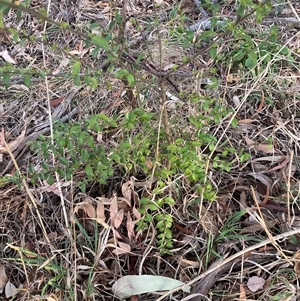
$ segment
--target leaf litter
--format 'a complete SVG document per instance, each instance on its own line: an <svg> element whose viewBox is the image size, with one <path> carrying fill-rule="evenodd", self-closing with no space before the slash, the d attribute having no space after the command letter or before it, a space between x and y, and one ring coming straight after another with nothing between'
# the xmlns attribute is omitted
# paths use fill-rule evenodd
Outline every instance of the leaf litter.
<svg viewBox="0 0 300 301"><path fill-rule="evenodd" d="M257 74L257 82L232 69L229 73L226 67L220 63L205 66L205 71L214 65L226 79L220 78L220 84L213 93L212 97L220 96L220 100L230 107L232 100L237 110L238 128L226 131L226 135L233 147L248 149L252 159L242 163L238 157L232 157L233 168L230 173L209 170L218 194L218 200L214 203L194 201L200 197L192 193L188 181L183 180L178 194L178 184L170 183L169 192L176 201L171 213L176 223L172 229L174 245L171 255L162 258L157 251L155 234L152 227L137 235L135 229L136 224L142 217L139 210L139 198L151 196L156 184L135 186L130 177L115 179L112 188L103 191L103 187L96 187L83 196L72 190L72 183L66 183L64 194L68 215L73 224L71 231L65 228L62 216L62 203L57 199L59 186L67 182L57 182L50 186L47 182L39 183L39 189L33 190L39 205L38 209L47 225L47 232L53 245L49 246L40 229L40 225L32 208L24 211L27 196L12 185L0 186L1 201L0 205L1 219L6 233L1 244L1 261L0 286L7 289L7 296L16 296L18 290L15 286L29 276L31 268L38 263L41 268L29 282L39 293L56 275L59 279L55 285L46 287L46 293L39 299L58 300L68 297L59 298L58 287L64 287L65 295L76 290L80 300L91 298L98 300L113 300L112 287L122 276L136 274L140 271L150 275L165 275L172 279L182 279L187 283L217 264L217 273L211 273L203 282L199 281L193 285L193 294L203 294L217 301L226 299L234 294L244 299L267 300L289 293L294 296L297 289L297 277L290 272L294 271L299 277L298 253L299 233L280 241L280 246L286 256L294 260L293 267L282 257L278 257L278 250L269 244L255 253L248 252L229 265L222 264L226 258L267 239L266 231L274 236L280 232L284 233L299 225L299 217L293 215L292 221L288 222L288 214L281 209L297 210L298 205L299 177L297 163L293 162L293 172L288 167L291 153L299 154L298 136L299 118L296 92L300 91L295 72L283 64L276 75L264 78ZM4 169L8 155L1 141L6 139L12 152L18 148L25 137L27 130L32 130L38 121L43 121L47 92L43 81L29 88L15 82L9 89L5 102L1 100L1 134L0 145L3 158L0 167ZM127 104L126 93L120 94L120 81L106 74L112 90L101 87L94 90L84 88L77 104L85 117L92 112L122 113L131 109ZM112 9L107 1L96 3L84 0L84 8L70 6L67 13L74 16L79 25L84 23L83 17L103 21L103 29L110 21ZM53 39L72 41L70 45L71 56L78 55L87 65L100 64L91 54L93 49L86 48L75 36L62 34L57 37L53 31ZM62 73L68 68L71 57L44 45L47 49L48 60L52 62L52 75ZM51 97L50 107L57 108L72 84L49 78ZM28 55L17 57L18 63L28 65L28 59L39 69L43 68L35 48L29 45L24 51ZM7 244L12 240L17 247L33 245L38 257L26 257L26 261L14 250L8 250ZM200 85L197 89L189 82L179 81L183 92L206 94L211 92ZM151 14L151 6L139 3L131 13L142 21L145 11ZM243 94L253 91L261 91L258 103L242 102ZM272 205L261 209L262 216L250 225L245 221L258 210L254 197L259 204ZM147 91L149 111L157 110L156 93ZM176 107L178 116L200 109L185 103L186 108ZM164 58L166 65L177 63L174 50L168 45L171 50ZM28 116L34 116L30 125L25 129L20 108L24 109ZM295 40L291 32L283 30L282 38L291 41ZM217 133L207 125L207 129L217 136L227 128L221 123ZM59 3L50 13L55 18L56 9L65 14L65 8ZM142 36L134 26L129 26L128 34ZM20 163L24 171L31 154L27 154ZM189 293L174 293L176 300L183 300ZM111 94L120 97L113 105L107 102ZM10 53L1 52L4 60L14 60ZM38 29L39 21L33 17L28 21ZM106 143L102 133L97 135L98 143ZM158 299L157 295L150 293L145 298L152 300ZM85 292L91 289L88 283L93 286L93 295L88 297ZM275 85L266 89L266 79L271 81ZM147 158L147 166L152 170L154 164ZM266 288L275 276L278 282ZM230 10L229 4L222 4L225 12ZM101 38L97 43L107 48L106 44ZM16 17L10 21L19 25L20 20ZM164 12L170 8L168 2L160 2L167 7ZM176 44L177 53L185 55ZM121 9L123 4L117 1L115 5ZM155 41L151 45L158 54ZM6 276L4 265L11 272ZM245 209L250 210L243 215L239 213ZM255 187L255 196L251 191L250 187ZM284 86L284 82L293 82L288 86ZM282 271L281 267L285 267L289 273ZM80 179L80 172L73 181ZM155 37L154 31L150 36ZM281 100L281 93L285 99Z"/></svg>

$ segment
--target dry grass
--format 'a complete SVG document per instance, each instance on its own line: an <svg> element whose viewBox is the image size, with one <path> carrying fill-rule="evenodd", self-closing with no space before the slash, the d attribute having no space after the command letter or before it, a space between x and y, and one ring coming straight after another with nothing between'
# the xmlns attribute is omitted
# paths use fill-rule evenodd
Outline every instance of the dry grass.
<svg viewBox="0 0 300 301"><path fill-rule="evenodd" d="M76 113L68 118L80 122L97 113L104 112L109 116L123 116L137 106L151 112L158 112L165 106L169 126L174 133L195 130L188 120L190 116L214 114L205 110L202 103L192 103L188 98L193 92L233 111L217 123L207 124L205 131L216 138L214 149L202 148L198 153L209 158L205 176L212 184L218 198L213 202L209 202L196 192L192 184L181 173L166 184L165 193L176 200L175 205L165 210L173 216L173 248L170 255L161 256L157 249L155 227L151 224L148 230L138 235L133 228L139 214L127 205L130 201L138 207L140 197L153 197L155 185L148 176L140 172L125 174L118 172L104 186L91 182L87 194L80 193L75 183L84 176L80 169L69 183L58 178L52 190L42 181L34 186L24 180L21 184L3 183L0 177L0 286L8 280L20 290L13 300L117 300L111 290L113 283L122 276L133 274L161 275L178 279L193 286L191 294L178 291L141 295L140 300L299 300L299 265L298 258L300 211L299 193L300 123L299 98L300 85L299 56L300 38L298 28L284 23L278 23L279 37L278 48L271 49L273 58L264 64L259 57L255 77L241 62L231 63L230 58L245 45L237 47L241 41L225 35L216 52L225 56L220 60L211 60L205 43L184 47L182 38L175 33L176 26L191 24L198 18L192 1L181 9L188 22L179 17L165 18L166 13L174 15L179 4L164 3L156 9L151 1L136 2L128 1L127 15L131 17L125 30L132 52L145 54L141 69L135 72L138 81L134 90L115 77L109 68L101 70L105 57L104 50L93 57L93 46L86 46L79 36L72 32L59 29L49 23L45 27L34 17L24 13L20 20L12 10L4 19L5 26L26 30L33 39L21 51L8 33L1 36L3 47L14 54L19 68L30 66L36 71L47 70L47 80L34 77L29 88L23 85L22 77L13 76L9 88L0 87L0 123L5 134L0 140L1 144L16 140L26 128L27 137L48 123L47 135L53 135L51 113L58 107L52 103L71 94L75 87L73 80L66 76L71 73L73 58L78 56L82 63L82 73L89 69L98 76L99 84L94 90L83 83L70 101L61 118L76 108ZM79 3L51 1L49 17L58 22L67 21L84 33L92 22L100 22L103 31L107 30L116 12L122 13L122 1L96 3L86 0ZM38 169L43 159L28 149L19 151L1 155L0 168L2 175L14 175L18 167L26 180L29 163L34 163ZM170 76L166 86L168 100L164 105L161 101L162 94L151 68L170 72L175 65L182 65L184 56L195 58ZM269 24L255 24L253 17L242 22L257 45L266 39ZM227 145L236 148L235 153L227 157L231 164L230 172L220 171L213 166L213 156L221 153ZM221 3L220 17L236 19L233 3ZM252 276L259 276L266 281L262 288L253 293L247 284ZM103 138L107 148L117 143L122 135L121 131ZM295 0L284 17L299 17L299 8ZM36 10L48 4L34 0L30 7ZM148 29L149 19L161 18L161 23ZM113 212L121 209L124 213L119 224ZM243 149L250 155L248 160L243 161L240 153ZM289 48L290 56L280 53L281 47ZM130 57L122 63L131 69ZM161 117L156 127L166 125ZM212 89L206 84L216 82ZM237 127L230 126L237 119ZM114 31L114 38L118 38L118 32ZM57 164L57 158L53 157L53 164ZM2 292L1 298L9 301Z"/></svg>

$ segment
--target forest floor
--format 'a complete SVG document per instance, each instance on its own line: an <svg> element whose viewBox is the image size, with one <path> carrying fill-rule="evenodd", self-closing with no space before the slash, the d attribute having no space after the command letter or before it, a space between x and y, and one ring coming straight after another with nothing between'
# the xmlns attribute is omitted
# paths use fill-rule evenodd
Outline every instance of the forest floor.
<svg viewBox="0 0 300 301"><path fill-rule="evenodd" d="M243 11L242 1L222 1L197 7L197 1L105 1L79 0L53 1L32 0L26 9L18 10L19 2L12 4L10 11L0 8L0 82L0 300L119 300L121 296L112 286L125 275L155 275L176 279L190 286L190 292L162 285L154 289L143 283L144 293L136 289L127 300L299 300L300 197L300 6L298 1L273 0L271 5L248 1ZM91 33L104 37L86 42ZM48 11L48 20L39 14Z"/></svg>

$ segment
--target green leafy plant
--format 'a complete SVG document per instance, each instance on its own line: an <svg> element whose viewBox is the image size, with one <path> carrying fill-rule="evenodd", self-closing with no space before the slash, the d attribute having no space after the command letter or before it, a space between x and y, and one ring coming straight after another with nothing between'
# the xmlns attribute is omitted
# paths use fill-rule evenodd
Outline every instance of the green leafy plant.
<svg viewBox="0 0 300 301"><path fill-rule="evenodd" d="M226 117L229 112L222 106L216 106L214 101L208 99L206 103L201 102L205 109L204 113L187 118L183 124L177 124L172 131L173 141L169 142L166 138L168 134L164 128L159 131L160 113L150 113L138 108L121 116L117 115L112 118L102 114L98 114L86 119L83 123L76 122L56 123L54 127L54 143L48 137L42 137L35 143L31 147L33 151L38 152L43 160L38 171L31 165L29 177L32 183L36 183L39 178L50 184L54 183L56 171L62 179L70 180L80 174L80 179L76 181L80 189L85 192L88 183L95 182L104 185L117 169L121 170L126 174L142 172L148 177L154 177L158 179L156 186L152 191L153 197L140 199L140 211L142 218L137 225L138 230L145 230L153 222L157 230L158 247L162 255L172 248L172 232L173 218L167 211L177 202L171 197L165 195L170 181L174 181L177 177L182 177L191 183L197 193L201 194L204 200L213 201L216 197L216 192L206 175L206 170L209 163L209 153L204 152L206 148L213 149L217 139L206 132L206 127ZM213 156L212 163L213 168L229 172L231 163L226 158L236 151L231 147L224 147L222 153ZM117 138L116 147L106 148L96 137L111 136L111 131L117 131L122 128L121 139ZM53 154L57 164L53 165L51 160ZM171 119L169 123L174 125L176 121Z"/></svg>

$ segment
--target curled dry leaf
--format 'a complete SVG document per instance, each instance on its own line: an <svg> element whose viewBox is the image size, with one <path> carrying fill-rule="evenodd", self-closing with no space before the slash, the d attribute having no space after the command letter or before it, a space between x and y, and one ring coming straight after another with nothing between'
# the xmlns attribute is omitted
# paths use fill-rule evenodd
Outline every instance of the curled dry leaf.
<svg viewBox="0 0 300 301"><path fill-rule="evenodd" d="M247 283L248 288L253 292L255 292L259 290L260 289L262 289L265 283L265 281L262 277L254 276L250 278L249 279Z"/></svg>
<svg viewBox="0 0 300 301"><path fill-rule="evenodd" d="M8 278L5 271L5 267L4 265L0 265L0 294L2 293L4 288L5 288L6 284L7 284Z"/></svg>

